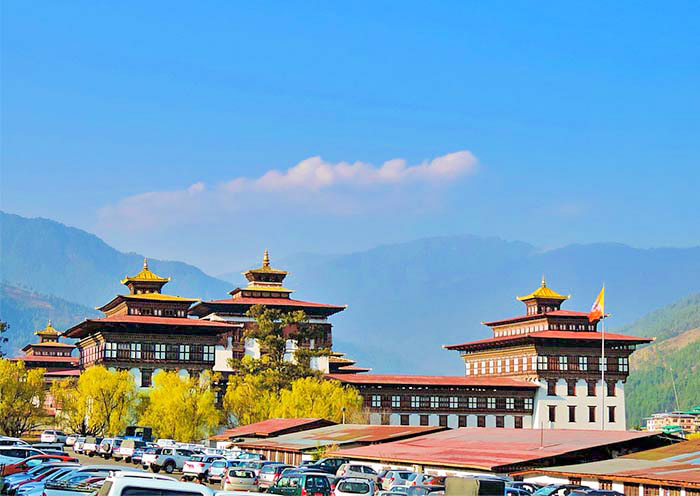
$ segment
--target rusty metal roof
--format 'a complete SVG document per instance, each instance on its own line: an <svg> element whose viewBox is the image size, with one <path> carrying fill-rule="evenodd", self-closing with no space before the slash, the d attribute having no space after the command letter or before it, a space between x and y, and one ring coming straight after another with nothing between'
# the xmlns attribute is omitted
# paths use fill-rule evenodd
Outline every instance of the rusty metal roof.
<svg viewBox="0 0 700 496"><path fill-rule="evenodd" d="M607 479L635 483L673 485L687 487L700 487L700 440L693 440L631 454L614 459L581 464L560 466L523 472L518 475L535 474L570 477L603 476Z"/></svg>
<svg viewBox="0 0 700 496"><path fill-rule="evenodd" d="M287 434L271 438L249 440L234 444L242 448L275 449L297 452L314 449L323 446L338 446L358 444L378 446L374 443L379 443L409 438L445 430L445 427L414 426L380 425L352 424L342 424Z"/></svg>
<svg viewBox="0 0 700 496"><path fill-rule="evenodd" d="M309 428L325 426L334 424L334 422L325 419L317 418L275 418L259 422L226 430L219 435L211 437L212 440L227 440L239 437L268 437L283 434L291 429L303 429L304 425Z"/></svg>
<svg viewBox="0 0 700 496"><path fill-rule="evenodd" d="M637 440L659 436L659 433L615 431L514 429L494 428L460 428L399 441L368 447L359 447L335 451L335 455L359 459L487 470L505 469L529 464L542 467L544 460L550 460L577 452L598 448L611 447Z"/></svg>

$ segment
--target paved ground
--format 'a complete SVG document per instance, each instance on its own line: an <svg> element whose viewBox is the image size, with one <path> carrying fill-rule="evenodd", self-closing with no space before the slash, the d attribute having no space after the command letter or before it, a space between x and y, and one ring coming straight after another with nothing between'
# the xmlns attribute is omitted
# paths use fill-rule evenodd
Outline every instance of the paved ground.
<svg viewBox="0 0 700 496"><path fill-rule="evenodd" d="M141 465L136 465L122 461L116 461L113 459L106 460L97 456L90 457L85 455L75 454L69 446L65 448L66 455L70 456L74 456L79 459L80 463L83 465L113 465L125 467L130 467L136 470L142 470ZM158 474L165 475L169 475L177 479L181 477L181 472L176 472L172 474L166 474L163 470ZM221 485L217 484L207 484L208 487L219 490Z"/></svg>

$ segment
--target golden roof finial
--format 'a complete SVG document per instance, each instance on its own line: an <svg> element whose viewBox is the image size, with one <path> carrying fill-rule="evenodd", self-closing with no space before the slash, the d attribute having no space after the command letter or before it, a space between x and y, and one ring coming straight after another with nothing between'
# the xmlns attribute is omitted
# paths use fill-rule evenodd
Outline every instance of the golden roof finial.
<svg viewBox="0 0 700 496"><path fill-rule="evenodd" d="M52 323L50 318L49 317L47 324L47 328L50 327L52 327Z"/></svg>
<svg viewBox="0 0 700 496"><path fill-rule="evenodd" d="M266 248L264 252L263 263L263 267L268 267L269 269L270 265L269 254L267 249Z"/></svg>
<svg viewBox="0 0 700 496"><path fill-rule="evenodd" d="M546 288L546 281L545 276L546 275L542 274L541 285L542 288Z"/></svg>
<svg viewBox="0 0 700 496"><path fill-rule="evenodd" d="M148 270L148 262L146 257L144 257L143 269L146 270Z"/></svg>

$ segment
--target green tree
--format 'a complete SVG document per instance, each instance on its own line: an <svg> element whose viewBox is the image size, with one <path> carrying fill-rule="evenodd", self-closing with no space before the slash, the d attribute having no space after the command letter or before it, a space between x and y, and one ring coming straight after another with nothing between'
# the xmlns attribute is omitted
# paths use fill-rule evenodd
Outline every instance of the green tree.
<svg viewBox="0 0 700 496"><path fill-rule="evenodd" d="M2 336L9 328L10 327L8 323L3 321L0 321L0 358L5 357L6 353L2 351L2 346L3 344L8 342L8 338L4 336Z"/></svg>
<svg viewBox="0 0 700 496"><path fill-rule="evenodd" d="M256 325L245 331L244 338L255 339L260 347L261 356L258 360L247 356L242 360L232 360L231 366L243 377L250 375L263 376L267 387L275 394L290 387L292 382L298 379L313 376L321 377L319 373L310 368L311 357L328 355L330 350L321 348L312 350L306 345L312 339L319 339L324 331L321 327L310 323L304 311L285 312L260 305L253 305L246 314L256 320ZM285 359L287 339L296 341L298 345L292 361Z"/></svg>
<svg viewBox="0 0 700 496"><path fill-rule="evenodd" d="M340 382L308 377L303 379L298 379L292 383L291 389L281 391L279 398L271 412L271 417L294 418L322 418L338 422L342 422L344 414L346 420L350 417L354 418L362 414L362 397L355 388L344 386Z"/></svg>
<svg viewBox="0 0 700 496"><path fill-rule="evenodd" d="M147 408L140 422L153 428L156 437L177 439L186 442L199 441L211 435L220 423L220 415L216 407L216 397L212 387L212 377L207 373L203 374L200 378L182 377L176 372L167 372L161 371L154 376L154 387L151 393Z"/></svg>
<svg viewBox="0 0 700 496"><path fill-rule="evenodd" d="M86 369L77 381L64 381L54 384L50 389L59 410L56 417L59 424L67 429L80 434L99 435L120 435L133 417L132 413L136 399L136 387L132 376L126 371L109 371L100 365Z"/></svg>
<svg viewBox="0 0 700 496"><path fill-rule="evenodd" d="M26 370L22 361L13 362L0 358L0 433L9 436L18 437L35 428L40 424L44 411L45 390L43 380L44 369L38 369Z"/></svg>

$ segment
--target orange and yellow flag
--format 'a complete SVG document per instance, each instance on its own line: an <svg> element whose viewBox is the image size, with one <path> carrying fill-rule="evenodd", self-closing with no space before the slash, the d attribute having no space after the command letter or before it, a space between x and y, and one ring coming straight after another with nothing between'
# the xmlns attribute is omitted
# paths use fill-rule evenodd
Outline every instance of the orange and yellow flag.
<svg viewBox="0 0 700 496"><path fill-rule="evenodd" d="M604 306L605 286L601 290L592 307L588 318L590 322L598 321L604 317Z"/></svg>

